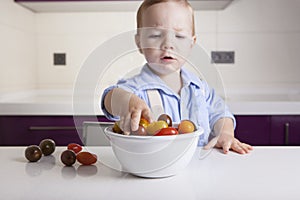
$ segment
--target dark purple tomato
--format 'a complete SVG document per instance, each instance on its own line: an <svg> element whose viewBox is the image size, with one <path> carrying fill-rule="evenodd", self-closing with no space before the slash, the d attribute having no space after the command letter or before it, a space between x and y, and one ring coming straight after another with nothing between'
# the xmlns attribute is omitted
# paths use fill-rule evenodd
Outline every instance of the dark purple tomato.
<svg viewBox="0 0 300 200"><path fill-rule="evenodd" d="M76 161L76 155L74 151L72 150L66 150L62 152L61 157L61 161L64 165L68 166L72 166Z"/></svg>
<svg viewBox="0 0 300 200"><path fill-rule="evenodd" d="M139 126L139 127L137 131L133 131L132 130L131 135L146 136L147 134L147 132L144 126L140 125Z"/></svg>
<svg viewBox="0 0 300 200"><path fill-rule="evenodd" d="M39 145L40 148L42 152L45 156L51 155L55 150L56 145L54 141L55 140L49 139L45 139L41 141Z"/></svg>
<svg viewBox="0 0 300 200"><path fill-rule="evenodd" d="M172 120L170 116L166 114L161 114L158 119L158 121L161 120L167 122L168 126L171 127L172 125Z"/></svg>
<svg viewBox="0 0 300 200"><path fill-rule="evenodd" d="M42 152L39 146L35 145L31 145L27 147L25 151L25 156L28 161L32 162L36 162L41 159L42 155Z"/></svg>

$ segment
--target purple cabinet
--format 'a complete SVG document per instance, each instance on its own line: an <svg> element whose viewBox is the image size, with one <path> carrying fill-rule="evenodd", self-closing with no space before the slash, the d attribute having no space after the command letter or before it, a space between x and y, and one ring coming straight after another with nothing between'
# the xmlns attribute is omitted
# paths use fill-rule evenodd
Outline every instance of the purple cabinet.
<svg viewBox="0 0 300 200"><path fill-rule="evenodd" d="M243 142L248 143L252 145L300 145L300 115L248 115L240 115L236 117L237 124L235 132L237 138Z"/></svg>
<svg viewBox="0 0 300 200"><path fill-rule="evenodd" d="M95 117L89 116L76 116L76 122L75 124L73 116L0 116L0 145L23 145L38 144L41 140L46 138L50 138L54 140L58 146L66 145L72 142L75 142L81 144L82 134L82 125L83 121L109 121L103 116L99 116Z"/></svg>
<svg viewBox="0 0 300 200"><path fill-rule="evenodd" d="M271 117L267 115L238 115L240 116L235 116L236 118L236 127L235 134L236 138L243 142L253 145L269 145L270 143L270 125Z"/></svg>
<svg viewBox="0 0 300 200"><path fill-rule="evenodd" d="M51 138L55 140L58 146L66 145L72 142L82 144L82 126L84 121L89 121L110 122L103 116L76 116L76 125L75 125L73 116L0 116L0 145L7 145L11 146L22 145L26 146L32 144L38 144L42 139ZM253 145L300 145L300 115L250 115L237 115L236 118L237 123L235 133L236 137L243 142Z"/></svg>
<svg viewBox="0 0 300 200"><path fill-rule="evenodd" d="M300 116L295 115L275 116L275 115L271 117L271 139L270 144L273 145L300 145Z"/></svg>

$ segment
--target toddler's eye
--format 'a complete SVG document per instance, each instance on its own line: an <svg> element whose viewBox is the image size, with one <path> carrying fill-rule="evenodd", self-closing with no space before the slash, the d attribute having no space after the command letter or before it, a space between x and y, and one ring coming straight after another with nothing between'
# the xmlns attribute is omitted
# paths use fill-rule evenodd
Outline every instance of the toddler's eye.
<svg viewBox="0 0 300 200"><path fill-rule="evenodd" d="M181 39L185 39L186 37L187 36L177 34L176 37L176 38Z"/></svg>
<svg viewBox="0 0 300 200"><path fill-rule="evenodd" d="M162 36L159 34L152 34L148 36L150 37L148 38L158 38Z"/></svg>

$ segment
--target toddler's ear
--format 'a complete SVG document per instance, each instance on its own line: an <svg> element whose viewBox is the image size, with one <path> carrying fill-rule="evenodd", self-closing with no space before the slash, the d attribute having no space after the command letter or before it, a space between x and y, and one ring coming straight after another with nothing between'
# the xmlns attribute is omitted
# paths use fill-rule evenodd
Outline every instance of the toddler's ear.
<svg viewBox="0 0 300 200"><path fill-rule="evenodd" d="M192 38L192 46L194 46L195 45L197 40L197 36L195 34Z"/></svg>
<svg viewBox="0 0 300 200"><path fill-rule="evenodd" d="M142 54L143 54L142 49L141 51L140 40L140 36L141 35L137 34L135 36L135 42L138 48L139 48L139 52Z"/></svg>

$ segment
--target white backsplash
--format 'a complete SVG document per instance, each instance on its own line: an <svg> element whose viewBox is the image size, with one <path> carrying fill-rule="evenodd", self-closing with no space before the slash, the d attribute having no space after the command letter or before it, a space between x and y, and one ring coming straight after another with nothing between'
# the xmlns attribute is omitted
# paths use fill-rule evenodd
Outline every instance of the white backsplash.
<svg viewBox="0 0 300 200"><path fill-rule="evenodd" d="M0 91L12 91L33 88L37 86L36 49L35 18L36 16L30 11L16 4L11 0L1 0L0 11L0 70L1 68L0 77Z"/></svg>
<svg viewBox="0 0 300 200"><path fill-rule="evenodd" d="M105 41L118 34L135 29L135 12L65 13L33 13L9 0L2 0L0 10L0 51L1 55L0 64L1 71L0 76L0 91L37 88L43 89L52 88L71 88L76 80L76 76L85 60L95 48ZM300 84L300 68L298 60L300 56L300 5L299 0L236 0L227 9L220 11L197 11L195 15L196 21L197 43L205 47L208 52L212 50L224 50L235 51L235 64L218 65L217 68L221 74L224 85L227 89L247 86L259 87L263 85L271 86ZM122 73L143 63L143 57L137 54L137 59L125 59L117 63L120 69L124 68ZM62 67L53 66L53 53L59 53L64 51L67 55L67 65ZM111 84L113 73L107 79L107 84Z"/></svg>

